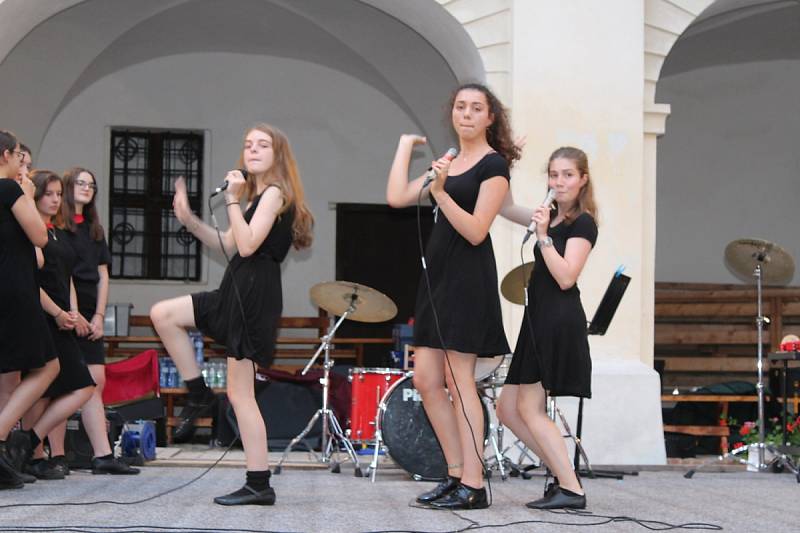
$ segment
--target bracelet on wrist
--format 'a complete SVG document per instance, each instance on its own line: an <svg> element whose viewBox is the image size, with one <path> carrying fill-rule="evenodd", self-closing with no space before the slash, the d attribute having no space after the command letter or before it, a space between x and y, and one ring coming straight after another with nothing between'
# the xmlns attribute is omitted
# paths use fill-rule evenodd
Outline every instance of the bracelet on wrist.
<svg viewBox="0 0 800 533"><path fill-rule="evenodd" d="M64 311L63 309L59 309L59 312L55 315L53 315L53 318L56 319L64 313Z"/></svg>
<svg viewBox="0 0 800 533"><path fill-rule="evenodd" d="M96 316L98 315L102 317L103 318L105 318L105 315L102 313L97 312L92 316Z"/></svg>
<svg viewBox="0 0 800 533"><path fill-rule="evenodd" d="M229 202L225 204L227 208L227 206L235 205L239 205L240 207L240 203L238 202Z"/></svg>

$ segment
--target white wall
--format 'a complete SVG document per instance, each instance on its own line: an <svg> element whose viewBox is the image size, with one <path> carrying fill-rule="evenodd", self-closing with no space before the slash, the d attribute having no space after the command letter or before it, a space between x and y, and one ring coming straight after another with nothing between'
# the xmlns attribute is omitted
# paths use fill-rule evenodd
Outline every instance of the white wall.
<svg viewBox="0 0 800 533"><path fill-rule="evenodd" d="M329 202L385 203L385 180L399 134L418 130L410 118L384 95L360 80L316 64L291 59L239 54L199 53L156 58L127 68L97 81L68 104L52 123L36 161L38 166L60 171L76 164L97 170L100 177L99 206L105 221L108 215L107 178L108 166L107 139L109 126L134 126L207 130L210 148L205 193L218 183L238 158L244 128L258 120L273 123L287 133L297 156L309 200L317 222L314 247L308 252L291 252L284 269L284 314L290 316L316 314L308 296L308 288L317 282L335 279L335 212L329 209ZM146 313L152 303L164 298L217 287L224 268L223 259L214 255L208 263L204 284L189 284L159 281L146 284L112 281L110 301L134 302L136 314ZM431 156L427 155L416 164L420 173Z"/></svg>
<svg viewBox="0 0 800 533"><path fill-rule="evenodd" d="M707 67L665 77L659 83L658 99L671 103L672 109L665 135L659 141L656 276L657 281L708 282L730 283L739 281L724 266L724 249L728 242L740 238L761 238L773 241L787 249L796 260L800 260L800 240L796 237L800 223L800 142L800 116L797 112L800 61L784 60Z"/></svg>

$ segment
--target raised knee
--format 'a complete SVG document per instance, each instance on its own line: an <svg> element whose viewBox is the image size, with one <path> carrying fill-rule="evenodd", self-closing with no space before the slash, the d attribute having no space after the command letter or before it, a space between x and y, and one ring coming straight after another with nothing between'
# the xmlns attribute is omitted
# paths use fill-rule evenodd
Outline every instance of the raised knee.
<svg viewBox="0 0 800 533"><path fill-rule="evenodd" d="M162 323L168 318L167 306L162 303L163 302L158 302L151 307L149 314L150 318L154 325Z"/></svg>

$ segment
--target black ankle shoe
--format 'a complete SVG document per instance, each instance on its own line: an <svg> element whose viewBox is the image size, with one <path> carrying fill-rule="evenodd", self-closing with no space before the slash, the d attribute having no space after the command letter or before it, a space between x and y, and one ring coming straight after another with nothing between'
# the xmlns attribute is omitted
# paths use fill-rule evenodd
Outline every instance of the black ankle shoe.
<svg viewBox="0 0 800 533"><path fill-rule="evenodd" d="M430 503L431 506L442 509L464 510L473 509L483 509L489 507L485 488L476 489L459 483L456 489L446 495Z"/></svg>
<svg viewBox="0 0 800 533"><path fill-rule="evenodd" d="M6 449L7 457L10 461L12 465L18 472L23 470L24 465L28 463L32 457L33 449L29 433L25 431L15 430L9 434L6 444Z"/></svg>
<svg viewBox="0 0 800 533"><path fill-rule="evenodd" d="M59 471L65 476L70 475L70 470L66 460L65 456L57 456L50 458L49 462L51 467L55 470Z"/></svg>
<svg viewBox="0 0 800 533"><path fill-rule="evenodd" d="M428 504L440 498L449 494L457 488L460 482L460 479L452 476L447 476L444 480L431 490L420 494L416 499L417 502L423 504Z"/></svg>
<svg viewBox="0 0 800 533"><path fill-rule="evenodd" d="M99 475L107 474L116 475L132 475L139 474L140 470L132 467L116 458L96 458L98 457L92 459L92 474Z"/></svg>
<svg viewBox="0 0 800 533"><path fill-rule="evenodd" d="M7 442L4 442L0 444L0 457L4 464L3 470L4 472L6 467L14 472L13 480L9 482L13 485L17 481L13 481L19 479L25 484L35 483L36 477L21 471L14 467L13 462L9 455ZM12 479L7 473L0 473L3 477L3 479ZM14 487L5 487L9 489Z"/></svg>
<svg viewBox="0 0 800 533"><path fill-rule="evenodd" d="M25 484L23 480L7 460L5 456L5 442L0 445L0 490L9 489L22 489Z"/></svg>
<svg viewBox="0 0 800 533"><path fill-rule="evenodd" d="M274 505L276 498L275 492L272 487L268 487L262 491L258 491L252 488L248 485L244 485L241 489L227 495L215 497L213 501L218 504L227 506L240 505Z"/></svg>
<svg viewBox="0 0 800 533"><path fill-rule="evenodd" d="M32 475L38 479L43 480L57 480L64 479L64 473L52 467L48 461L44 460L40 460L26 464L23 469L23 472Z"/></svg>
<svg viewBox="0 0 800 533"><path fill-rule="evenodd" d="M546 484L546 486L543 495L545 497L549 496L549 495L560 486L559 481L557 477L553 477L553 481L550 483Z"/></svg>
<svg viewBox="0 0 800 533"><path fill-rule="evenodd" d="M191 439L195 431L195 423L198 418L212 414L214 406L216 405L217 397L211 389L206 389L204 395L197 399L188 398L187 404L181 411L178 424L173 431L173 442L178 443L185 442Z"/></svg>
<svg viewBox="0 0 800 533"><path fill-rule="evenodd" d="M573 509L585 509L586 505L586 499L585 495L580 495L559 487L546 496L538 500L526 503L526 507L533 509L545 510L550 509L560 509L564 508Z"/></svg>

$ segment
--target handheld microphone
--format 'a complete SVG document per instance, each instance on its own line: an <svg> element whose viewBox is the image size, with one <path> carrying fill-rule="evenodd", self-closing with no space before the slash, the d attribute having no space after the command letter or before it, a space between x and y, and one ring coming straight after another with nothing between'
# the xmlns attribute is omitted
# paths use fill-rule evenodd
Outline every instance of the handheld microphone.
<svg viewBox="0 0 800 533"><path fill-rule="evenodd" d="M229 183L228 181L224 181L222 185L216 188L209 197L212 198L217 195L225 191L228 187ZM246 180L248 175L246 169L238 169L242 174Z"/></svg>
<svg viewBox="0 0 800 533"><path fill-rule="evenodd" d="M436 177L436 173L431 165L428 169L423 185L423 189L429 185ZM458 152L456 148L452 147L442 156L449 161L451 161L457 156Z"/></svg>
<svg viewBox="0 0 800 533"><path fill-rule="evenodd" d="M545 198L541 205L546 207L550 206L555 198L556 194L555 189L549 189ZM525 244L529 239L536 231L536 223L532 221L529 226L523 239L522 244Z"/></svg>

